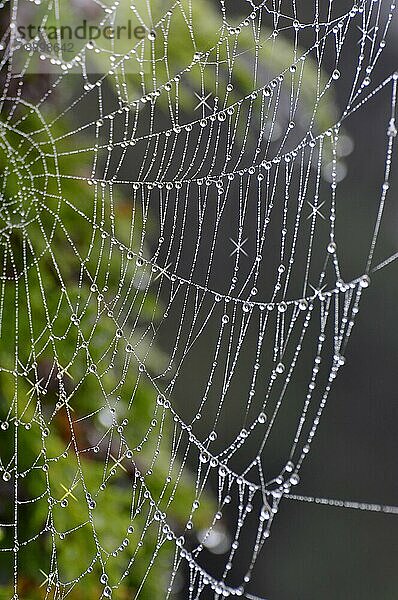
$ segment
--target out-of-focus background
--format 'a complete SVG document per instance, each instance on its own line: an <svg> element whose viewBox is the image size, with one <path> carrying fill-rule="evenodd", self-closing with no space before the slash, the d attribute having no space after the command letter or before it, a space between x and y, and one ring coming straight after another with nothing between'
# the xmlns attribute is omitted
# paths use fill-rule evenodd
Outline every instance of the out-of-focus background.
<svg viewBox="0 0 398 600"><path fill-rule="evenodd" d="M398 363L398 261L372 276L372 284L362 300L360 314L348 347L346 364L335 383L320 430L301 475L302 482L295 491L299 494L329 498L397 505L398 495L397 463L398 451L398 394L397 385ZM259 558L250 591L270 600L393 600L398 597L398 516L308 504L284 500L268 541ZM347 174L339 185L338 200L338 236L347 244L346 267L350 272L350 261L358 265L358 257L364 257L378 210L380 187L383 181L388 122L390 115L391 91L389 86L363 109L348 119L343 125L353 145L353 152L344 159ZM382 232L377 249L377 257L380 261L394 253L398 248L398 162L395 156L391 189L382 225ZM398 20L391 27L389 42L373 80L381 79L398 69ZM335 87L338 107L345 106L348 89L352 82L352 68L343 68L341 79ZM350 34L345 43L344 65L357 63L359 32L357 38ZM205 340L195 358L199 366L206 356ZM330 72L335 68L332 57L325 56L324 68ZM219 557L207 553L208 567L215 566ZM312 3L308 3L307 19L311 20ZM194 386L195 374L185 385ZM230 11L243 14L235 4ZM229 422L222 425L226 434L230 426ZM182 407L186 397L180 397Z"/></svg>

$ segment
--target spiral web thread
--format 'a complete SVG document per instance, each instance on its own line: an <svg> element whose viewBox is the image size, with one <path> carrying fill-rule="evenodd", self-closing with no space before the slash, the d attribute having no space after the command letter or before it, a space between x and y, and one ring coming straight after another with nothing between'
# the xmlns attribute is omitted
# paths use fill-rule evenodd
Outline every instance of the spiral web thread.
<svg viewBox="0 0 398 600"><path fill-rule="evenodd" d="M390 2L364 0L339 13L334 1L313 3L313 21L305 21L295 0L242 4L247 14L237 26L224 3L214 3L220 23L214 45L198 48L194 6L188 1L170 3L159 18L151 20L151 4L131 8L148 33L126 56L117 55L104 75L90 76L84 65L92 43L66 65L58 58L62 73L44 80L45 90L35 95L28 76L29 58L17 74L11 64L19 48L12 25L22 4L11 4L11 26L3 36L1 148L11 165L3 174L1 217L2 270L1 277L2 377L2 436L10 436L0 451L0 467L12 508L3 524L2 553L12 556L15 598L22 597L20 573L23 560L45 537L51 552L41 565L43 597L63 599L77 589L83 595L87 579L100 573L98 597L118 596L119 589L140 564L142 573L134 597L144 593L146 583L163 547L173 547L174 557L163 597L171 596L181 568L188 573L190 600L204 595L260 597L249 592L251 574L284 499L396 514L396 507L302 496L292 491L300 482L300 469L310 453L333 383L341 367L363 293L374 271L396 259L395 255L376 266L373 260L388 191L394 143L397 81L395 74L376 84L372 74L380 62L395 8ZM364 269L345 282L338 236L340 163L344 121L391 88L391 113L386 115L387 149L375 227L364 256ZM119 541L106 542L112 523L99 525L96 516L104 496L112 506L115 480L129 480L122 491L129 504ZM82 529L94 542L85 571L65 576L62 547ZM325 131L318 118L322 103L343 75L352 79L347 104ZM169 51L177 14L191 41L191 61L176 69ZM206 572L201 554L229 529L224 565L220 572ZM261 62L261 51L272 49L283 34L289 38L290 56L277 74ZM187 472L194 472L193 496L185 498L186 519L178 524L172 510ZM28 537L20 522L40 503L44 517ZM350 68L342 58L348 37L358 38L356 64ZM198 525L197 516L210 489L216 491L204 524ZM235 78L239 68L251 79L251 93L242 92ZM310 63L318 76L306 101L306 69ZM11 197L4 193L14 171L23 183ZM335 69L325 76L322 61L331 47ZM62 422L64 447L58 454L52 438ZM272 472L268 447L279 448L277 473ZM133 429L145 394L144 429ZM32 477L41 489L34 498L23 491ZM137 60L137 73L131 77L123 68L125 60ZM239 544L248 523L255 523L255 536ZM154 539L152 557L141 556L149 534ZM21 456L27 445L35 449L28 465ZM101 481L89 474L93 465L101 464ZM70 72L78 73L79 82L71 92ZM101 5L107 19L119 8ZM252 41L244 50L239 43L243 35ZM159 338L167 356L157 357ZM90 412L86 407L87 388L91 397ZM63 460L74 468L62 471ZM48 2L48 14L58 5ZM79 113L79 125L69 118Z"/></svg>

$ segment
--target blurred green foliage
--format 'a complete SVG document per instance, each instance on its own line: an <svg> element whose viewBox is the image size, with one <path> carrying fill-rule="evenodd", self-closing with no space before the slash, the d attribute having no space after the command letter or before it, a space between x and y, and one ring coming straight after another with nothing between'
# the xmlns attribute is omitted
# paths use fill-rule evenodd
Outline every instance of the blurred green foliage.
<svg viewBox="0 0 398 600"><path fill-rule="evenodd" d="M2 130L0 159L4 177L4 209L14 224L2 256L9 279L3 288L2 323L0 350L0 382L1 458L3 470L0 492L2 499L0 510L2 523L13 523L13 485L18 471L18 497L35 502L19 506L18 532L21 540L33 540L19 550L20 597L32 599L45 597L43 565L51 563L51 551L56 548L60 581L71 581L87 570L98 549L95 545L91 520L107 554L103 556L110 583L119 581L129 559L135 562L118 590L121 598L128 597L145 579L143 598L161 598L166 585L173 549L173 542L163 544L146 580L145 576L158 541L158 523L147 526L148 506L141 509L131 501L135 463L146 476L146 483L160 511L167 509L168 518L181 532L185 527L195 495L193 481L186 470L181 474L179 460L170 458L171 426L167 419L153 422L156 397L152 385L138 376L138 364L131 364L126 371L124 340L115 341L115 323L98 300L98 288L116 290L124 271L126 279L133 278L136 267L123 264L116 252L108 265L100 234L93 235L92 224L60 202L56 179L48 181L43 175L40 152L33 150L43 134L40 120L33 111L17 132L5 124ZM129 418L122 434L137 451L133 461L121 448L114 465L108 454L113 436L110 424L101 435L100 408L106 405L104 391L117 390L115 404L119 416ZM128 320L131 325L139 315L142 321L161 313L152 296L138 289ZM89 207L94 196L84 181L67 179L62 182L62 198L83 199ZM131 206L128 199L116 194L112 200L116 219L127 237L130 228ZM11 554L4 553L0 573L0 597L10 598L13 567ZM97 598L102 594L101 570L97 564L84 581L84 597ZM194 523L200 528L210 525L214 508L212 500L203 498ZM13 547L13 527L2 527L1 548ZM57 533L54 539L48 531L34 539L49 523L49 494L52 499L51 522ZM151 352L148 370L164 363L160 352ZM70 158L69 172L85 171L81 159ZM18 429L18 466L14 458L14 440L16 421ZM130 343L140 339L142 328L139 324ZM91 514L88 509L87 492L96 505ZM131 511L134 531L126 530ZM87 273L96 273L95 285L87 279ZM71 306L81 307L81 313L71 315ZM27 173L27 155L35 167ZM70 592L70 598L81 598L81 591ZM38 176L33 190L31 186L32 174ZM158 434L163 440L157 457ZM122 541L128 546L121 552L117 550ZM127 373L120 389L122 369ZM43 210L42 191L48 210ZM99 373L90 373L93 364ZM63 135L59 128L52 135ZM46 247L51 239L51 251ZM99 438L98 447L92 441Z"/></svg>

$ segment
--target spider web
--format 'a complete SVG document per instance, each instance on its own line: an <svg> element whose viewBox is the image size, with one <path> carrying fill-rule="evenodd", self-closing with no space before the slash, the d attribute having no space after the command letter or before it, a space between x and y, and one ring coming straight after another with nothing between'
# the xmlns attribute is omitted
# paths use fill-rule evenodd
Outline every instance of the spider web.
<svg viewBox="0 0 398 600"><path fill-rule="evenodd" d="M208 36L205 11L188 0L155 7L148 2L130 7L147 33L124 54L110 53L89 40L72 59L43 55L42 62L59 68L59 73L41 76L36 85L28 71L34 56L16 36L17 15L25 3L12 3L10 24L2 39L3 94L0 147L5 160L1 205L1 434L0 469L10 498L3 512L1 550L14 574L14 598L24 598L22 564L35 553L31 576L42 581L43 597L62 599L94 583L93 597L116 597L125 584L137 596L145 593L154 566L167 547L175 553L163 596L170 597L181 570L188 572L188 597L254 596L247 591L255 565L284 499L397 514L397 507L296 495L303 463L309 455L334 381L345 362L345 353L363 295L374 272L398 258L394 255L376 266L374 256L388 190L395 136L397 75L378 81L372 76L381 58L395 6L381 1L357 2L343 10L333 2L313 2L313 20L307 21L295 1L244 2L242 22L230 15L227 2L207 4L215 21ZM386 114L386 153L373 232L363 244L357 267L339 242L339 186L342 176L346 119L390 89L390 112ZM84 571L67 568L69 545L83 539L91 539ZM222 568L206 569L202 554L222 540L226 545ZM334 87L342 80L347 84L347 104L335 114L332 108ZM345 43L350 37L358 40L355 60L345 58ZM43 2L28 9L57 15L57 3ZM102 74L87 68L92 59L111 61ZM111 19L120 7L100 4L104 19ZM98 518L104 505L115 517L115 526ZM255 523L255 537L243 535ZM34 509L42 518L28 520ZM14 64L23 51L22 67Z"/></svg>

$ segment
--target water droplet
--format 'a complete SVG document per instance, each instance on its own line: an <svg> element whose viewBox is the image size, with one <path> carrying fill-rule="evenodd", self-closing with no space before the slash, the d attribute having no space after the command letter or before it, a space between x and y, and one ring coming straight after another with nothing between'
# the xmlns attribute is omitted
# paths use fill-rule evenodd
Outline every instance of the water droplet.
<svg viewBox="0 0 398 600"><path fill-rule="evenodd" d="M337 248L337 246L335 242L333 241L331 241L328 245L327 249L328 253L333 254L336 252Z"/></svg>
<svg viewBox="0 0 398 600"><path fill-rule="evenodd" d="M308 301L305 299L301 299L299 303L299 307L301 311L307 310L308 306Z"/></svg>
<svg viewBox="0 0 398 600"><path fill-rule="evenodd" d="M287 463L285 468L287 472L292 472L294 468L294 465L292 461L288 461L288 463Z"/></svg>
<svg viewBox="0 0 398 600"><path fill-rule="evenodd" d="M264 424L266 422L266 418L267 418L265 413L263 412L261 412L258 417L258 422L262 424Z"/></svg>
<svg viewBox="0 0 398 600"><path fill-rule="evenodd" d="M207 463L209 461L209 457L208 453L204 452L203 451L200 455L200 461L203 463Z"/></svg>
<svg viewBox="0 0 398 600"><path fill-rule="evenodd" d="M362 288L366 288L370 285L371 281L369 276L368 275L364 275L361 279L360 281L360 285Z"/></svg>

